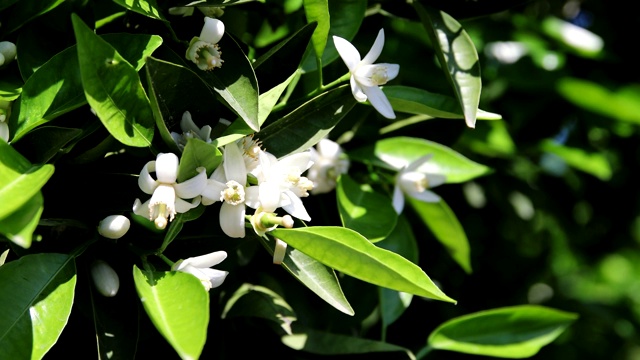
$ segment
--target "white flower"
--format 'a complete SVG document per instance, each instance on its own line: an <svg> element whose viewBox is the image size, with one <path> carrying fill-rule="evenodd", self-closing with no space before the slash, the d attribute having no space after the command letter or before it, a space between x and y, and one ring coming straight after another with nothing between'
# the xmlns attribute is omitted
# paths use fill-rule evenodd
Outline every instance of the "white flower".
<svg viewBox="0 0 640 360"><path fill-rule="evenodd" d="M381 64L374 64L381 53L384 45L384 31L381 29L371 49L362 60L358 51L350 42L340 37L333 36L333 40L337 51L348 68L351 75L350 80L351 89L354 97L359 102L369 101L374 108L381 114L387 118L391 119L395 119L395 115L392 107L385 95L379 87L385 84L396 77L399 71L399 65L383 63Z"/></svg>
<svg viewBox="0 0 640 360"><path fill-rule="evenodd" d="M252 173L258 179L258 188L253 187L249 189L252 199L257 199L258 202L248 201L247 205L253 208L262 207L265 212L274 212L279 206L296 218L307 221L311 220L300 198L309 196L308 191L313 190L313 184L308 178L300 175L312 166L311 155L310 151L288 155L278 160L275 156L263 150L259 154L259 164Z"/></svg>
<svg viewBox="0 0 640 360"><path fill-rule="evenodd" d="M184 260L180 260L172 266L172 271L179 271L191 274L195 276L200 280L207 291L211 289L220 286L224 281L229 272L209 268L222 262L227 257L227 253L224 251L218 251L201 256L188 258Z"/></svg>
<svg viewBox="0 0 640 360"><path fill-rule="evenodd" d="M314 184L311 193L316 194L326 193L332 190L336 187L336 181L340 174L347 173L349 166L349 160L343 155L343 151L337 143L327 139L321 139L316 146L316 149L311 148L313 165L308 170L307 176Z"/></svg>
<svg viewBox="0 0 640 360"><path fill-rule="evenodd" d="M134 213L148 218L153 221L158 229L164 229L169 221L172 221L176 213L183 213L198 206L200 201L198 196L203 190L207 183L205 168L197 168L199 174L192 178L179 184L177 182L177 177L179 162L178 157L171 153L160 153L155 161L148 162L143 168L138 179L138 184L143 193L152 194L151 199L141 204L139 198L134 202L133 209ZM153 179L149 174L155 171L157 180ZM183 200L195 198L192 203Z"/></svg>
<svg viewBox="0 0 640 360"><path fill-rule="evenodd" d="M207 185L202 192L202 201L203 205L209 205L221 200L222 204L219 215L220 225L224 233L229 236L235 238L243 238L245 235L245 215L246 211L245 202L247 200L257 201L257 199L251 199L251 194L246 193L247 170L242 153L237 143L235 142L225 145L222 162L207 181Z"/></svg>
<svg viewBox="0 0 640 360"><path fill-rule="evenodd" d="M101 260L96 260L91 264L91 268L90 270L94 285L99 292L106 297L112 297L116 295L119 289L119 277L113 268L105 262Z"/></svg>
<svg viewBox="0 0 640 360"><path fill-rule="evenodd" d="M11 42L7 41L3 41L1 42L0 43L0 66L4 65L9 63L15 59L17 53L17 49L15 44Z"/></svg>
<svg viewBox="0 0 640 360"><path fill-rule="evenodd" d="M424 202L436 202L440 201L440 197L427 189L443 184L447 178L441 174L423 172L418 170L422 165L430 159L433 155L429 154L418 159L411 163L400 171L396 177L396 181L392 200L394 208L399 215L402 211L404 206L404 194Z"/></svg>
<svg viewBox="0 0 640 360"><path fill-rule="evenodd" d="M2 139L6 142L8 142L10 133L7 121L10 115L11 107L11 102L4 100L0 100L0 139Z"/></svg>
<svg viewBox="0 0 640 360"><path fill-rule="evenodd" d="M200 128L196 125L192 119L191 115L189 111L185 111L183 115L180 123L180 127L183 132L181 135L175 132L171 132L171 136L181 151L183 150L187 143L189 138L194 138L202 140L207 143L211 143L210 135L212 130L211 126L207 125Z"/></svg>
<svg viewBox="0 0 640 360"><path fill-rule="evenodd" d="M122 215L109 215L99 223L98 230L99 234L107 238L112 239L118 239L126 234L130 227L130 220L126 217Z"/></svg>
<svg viewBox="0 0 640 360"><path fill-rule="evenodd" d="M204 18L205 24L202 29L199 37L194 37L191 41L186 53L186 58L192 61L202 70L211 70L217 67L221 68L223 61L221 58L221 52L218 43L224 34L225 28L224 23L220 20L208 17Z"/></svg>

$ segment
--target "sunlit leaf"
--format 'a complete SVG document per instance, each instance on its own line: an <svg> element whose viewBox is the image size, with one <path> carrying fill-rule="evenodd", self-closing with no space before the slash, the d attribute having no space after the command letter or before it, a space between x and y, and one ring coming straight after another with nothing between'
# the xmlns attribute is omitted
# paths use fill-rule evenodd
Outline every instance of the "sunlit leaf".
<svg viewBox="0 0 640 360"><path fill-rule="evenodd" d="M9 240L23 248L28 248L31 246L33 233L38 225L43 209L43 205L44 201L41 193L38 191L35 195L10 215L0 221L0 233L7 237Z"/></svg>
<svg viewBox="0 0 640 360"><path fill-rule="evenodd" d="M143 15L156 19L160 20L167 21L162 14L159 9L157 5L155 0L112 0L116 3L130 10Z"/></svg>
<svg viewBox="0 0 640 360"><path fill-rule="evenodd" d="M270 232L273 236L281 239L290 245L328 266L353 277L376 285L448 302L456 302L441 291L422 270L422 269L401 256L387 250L377 247L361 235L350 229L339 227L306 227L308 228L277 229Z"/></svg>
<svg viewBox="0 0 640 360"><path fill-rule="evenodd" d="M564 160L567 164L577 169L593 175L604 181L609 180L612 175L612 169L604 153L587 153L584 149L565 146L557 143L552 140L545 140L540 144L541 150L548 152L557 156Z"/></svg>
<svg viewBox="0 0 640 360"><path fill-rule="evenodd" d="M0 301L2 308L0 315L0 359L41 359L57 341L67 323L74 300L76 273L74 258L68 255L52 253L44 253L25 256L17 260L6 263L0 267Z"/></svg>
<svg viewBox="0 0 640 360"><path fill-rule="evenodd" d="M162 272L142 271L135 264L132 271L137 292L146 312L157 329L183 359L198 359L205 344L209 319L209 295L198 278L193 275L181 272Z"/></svg>
<svg viewBox="0 0 640 360"><path fill-rule="evenodd" d="M201 140L192 138L193 139L189 139L180 158L178 176L178 181L181 182L185 181L197 175L198 174L197 167L204 167L209 176L222 161L222 154L218 148L215 145L209 144Z"/></svg>
<svg viewBox="0 0 640 360"><path fill-rule="evenodd" d="M427 344L436 349L447 350L471 354L497 357L514 358L526 358L534 355L544 346L555 340L578 316L574 314L540 306L526 305L487 310L456 318L448 321L441 325L430 334Z"/></svg>
<svg viewBox="0 0 640 360"><path fill-rule="evenodd" d="M317 26L314 31L313 35L311 39L316 58L321 59L326 45L330 27L330 20L328 0L303 0L303 4L307 21L308 23L317 22Z"/></svg>
<svg viewBox="0 0 640 360"><path fill-rule="evenodd" d="M344 226L358 232L372 242L376 242L384 239L393 229L396 225L397 215L388 197L375 192L369 187L362 186L345 174L341 176L336 188L336 194L338 202L338 208L343 225Z"/></svg>
<svg viewBox="0 0 640 360"><path fill-rule="evenodd" d="M467 126L475 128L476 116L480 97L481 85L479 58L475 46L469 35L456 20L446 13L430 7L423 6L419 1L412 2L426 29L438 58L462 109Z"/></svg>
<svg viewBox="0 0 640 360"><path fill-rule="evenodd" d="M113 47L96 35L74 14L72 18L78 49L78 57L82 82L86 98L89 104L96 112L103 124L116 139L126 145L140 147L149 146L153 137L154 129L153 115L147 98L136 71Z"/></svg>
<svg viewBox="0 0 640 360"><path fill-rule="evenodd" d="M449 207L444 200L434 203L423 202L409 197L409 202L414 209L439 242L443 245L452 258L468 273L472 272L470 256L470 246L465 232L453 211Z"/></svg>

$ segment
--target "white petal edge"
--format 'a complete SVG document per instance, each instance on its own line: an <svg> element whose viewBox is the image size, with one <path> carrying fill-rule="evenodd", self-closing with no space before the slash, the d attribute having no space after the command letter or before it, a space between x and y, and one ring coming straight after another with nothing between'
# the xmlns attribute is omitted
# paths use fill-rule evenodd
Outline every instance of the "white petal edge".
<svg viewBox="0 0 640 360"><path fill-rule="evenodd" d="M409 192L408 195L418 200L425 202L433 203L438 202L441 200L440 196L439 196L433 192L428 190L426 190L422 192L412 191Z"/></svg>
<svg viewBox="0 0 640 360"><path fill-rule="evenodd" d="M176 195L180 198L185 199L190 199L195 197L201 194L207 185L208 180L206 174L206 169L203 167L197 167L198 174L196 176L181 183L174 185L176 191Z"/></svg>
<svg viewBox="0 0 640 360"><path fill-rule="evenodd" d="M404 195L400 187L396 183L396 186L394 187L392 203L395 210L397 214L401 214L403 210L404 206L405 198L404 200Z"/></svg>
<svg viewBox="0 0 640 360"><path fill-rule="evenodd" d="M150 176L150 172L155 172L155 161L148 161L142 169L138 178L138 184L141 190L147 194L151 195L155 190L159 184L159 183Z"/></svg>
<svg viewBox="0 0 640 360"><path fill-rule="evenodd" d="M186 201L182 199L178 198L175 199L175 211L178 213L184 213L200 205L201 201L201 197L199 196L194 198L191 202Z"/></svg>
<svg viewBox="0 0 640 360"><path fill-rule="evenodd" d="M183 267L187 265L191 265L200 268L208 268L216 265L220 263L227 258L227 253L224 251L217 251L211 253L195 257L191 257L184 260L181 265ZM180 266L175 270L180 270L181 268Z"/></svg>
<svg viewBox="0 0 640 360"><path fill-rule="evenodd" d="M363 102L367 100L367 96L363 91L362 87L360 85L357 81L354 75L352 75L350 79L350 84L352 93L356 101L361 102Z"/></svg>
<svg viewBox="0 0 640 360"><path fill-rule="evenodd" d="M221 39L224 34L225 28L224 23L220 20L208 17L204 18L205 23L199 36L200 40L207 42L211 44L217 44Z"/></svg>
<svg viewBox="0 0 640 360"><path fill-rule="evenodd" d="M246 166L240 150L237 144L234 141L233 143L227 144L224 148L224 157L223 164L226 177L226 181L233 180L244 186L247 180L246 179L247 175Z"/></svg>
<svg viewBox="0 0 640 360"><path fill-rule="evenodd" d="M243 238L245 235L245 204L234 205L224 202L221 207L219 215L220 225L224 233L228 236L234 238Z"/></svg>
<svg viewBox="0 0 640 360"><path fill-rule="evenodd" d="M368 99L371 104L380 114L389 119L395 119L396 116L390 103L386 96L380 88L376 86L370 87L362 87L363 92L367 95Z"/></svg>
<svg viewBox="0 0 640 360"><path fill-rule="evenodd" d="M292 216L305 221L311 221L310 217L300 198L293 193L292 191L288 190L283 193L284 196L290 200L290 204L281 206L282 208Z"/></svg>
<svg viewBox="0 0 640 360"><path fill-rule="evenodd" d="M358 64L360 63L361 59L360 55L358 51L350 42L343 38L337 36L333 36L334 45L340 56L350 72L355 69Z"/></svg>
<svg viewBox="0 0 640 360"><path fill-rule="evenodd" d="M384 29L380 29L380 30L372 47L368 53L365 56L362 61L363 64L373 64L377 60L383 49L385 40Z"/></svg>
<svg viewBox="0 0 640 360"><path fill-rule="evenodd" d="M159 182L167 184L173 184L176 182L178 170L179 163L179 159L175 154L171 153L159 153L156 159L155 168L156 176Z"/></svg>

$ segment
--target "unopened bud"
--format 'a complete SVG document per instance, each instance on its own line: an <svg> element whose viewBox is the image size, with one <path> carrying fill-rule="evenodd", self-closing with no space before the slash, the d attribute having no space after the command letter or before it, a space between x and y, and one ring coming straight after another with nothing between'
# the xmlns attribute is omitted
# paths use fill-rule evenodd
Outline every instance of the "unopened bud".
<svg viewBox="0 0 640 360"><path fill-rule="evenodd" d="M95 260L91 266L91 275L96 288L104 297L112 297L116 295L119 289L119 277L113 268L105 262L101 260Z"/></svg>
<svg viewBox="0 0 640 360"><path fill-rule="evenodd" d="M17 52L16 45L11 42L7 41L3 41L1 42L0 43L0 66L7 64L15 59Z"/></svg>
<svg viewBox="0 0 640 360"><path fill-rule="evenodd" d="M98 232L103 236L110 239L118 239L122 237L129 230L130 226L130 220L126 217L122 215L112 215L108 216L100 222L98 228Z"/></svg>

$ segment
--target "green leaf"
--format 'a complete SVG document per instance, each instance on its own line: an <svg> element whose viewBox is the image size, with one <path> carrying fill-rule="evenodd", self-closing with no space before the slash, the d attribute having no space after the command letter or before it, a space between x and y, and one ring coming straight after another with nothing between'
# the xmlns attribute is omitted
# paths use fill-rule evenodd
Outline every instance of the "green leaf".
<svg viewBox="0 0 640 360"><path fill-rule="evenodd" d="M270 232L273 236L281 239L290 245L328 266L346 274L372 284L429 298L455 303L455 301L443 293L431 280L421 268L399 255L384 249L378 248L361 235L350 229L339 227L309 227L305 228L285 229L277 229Z"/></svg>
<svg viewBox="0 0 640 360"><path fill-rule="evenodd" d="M541 142L540 146L541 150L555 155L559 157L572 167L590 174L604 181L611 179L612 173L611 167L605 155L601 153L588 153L584 150L580 148L575 148L569 147L559 144L552 140L548 139Z"/></svg>
<svg viewBox="0 0 640 360"><path fill-rule="evenodd" d="M364 186L357 183L347 175L343 174L339 180L336 189L336 193L338 204L338 208L343 226L354 230L373 242L382 240L389 235L396 225L397 215L388 197L375 192L368 186Z"/></svg>
<svg viewBox="0 0 640 360"><path fill-rule="evenodd" d="M552 16L548 16L541 21L541 29L543 33L558 41L577 54L589 58L599 58L604 47L604 42L602 38L583 27Z"/></svg>
<svg viewBox="0 0 640 360"><path fill-rule="evenodd" d="M383 91L389 100L394 110L412 114L427 115L433 118L458 119L465 119L460 109L460 106L456 99L448 96L429 92L422 89L399 85L397 86L383 86ZM498 120L503 119L501 115L484 111L478 108L476 116L478 120Z"/></svg>
<svg viewBox="0 0 640 360"><path fill-rule="evenodd" d="M387 238L377 243L377 246L396 253L417 264L419 259L418 246L410 225L404 216L399 216L395 228ZM414 295L385 288L379 288L380 308L380 313L382 320L382 326L386 328L397 320L403 314L410 304Z"/></svg>
<svg viewBox="0 0 640 360"><path fill-rule="evenodd" d="M235 40L229 34L225 34L219 43L220 48L223 54L223 60L227 66L223 65L222 69L216 69L212 71L203 71L198 69L196 65L190 62L189 65L197 75L201 77L229 106L239 117L243 119L250 128L256 131L259 131L258 116L258 96L259 92L257 80L251 63Z"/></svg>
<svg viewBox="0 0 640 360"><path fill-rule="evenodd" d="M176 351L182 359L198 359L205 345L209 318L209 295L198 278L190 274L179 272L162 272L142 271L134 264L133 275L136 289L146 312L157 329Z"/></svg>
<svg viewBox="0 0 640 360"><path fill-rule="evenodd" d="M322 57L322 66L326 66L340 57L332 40L332 36L338 36L350 41L354 38L360 28L367 9L367 0L328 0L329 10L329 15L330 25L326 43ZM302 62L302 68L305 73L312 72L317 70L317 64L314 52L308 51Z"/></svg>
<svg viewBox="0 0 640 360"><path fill-rule="evenodd" d="M13 101L17 99L20 95L22 91L23 84L20 78L12 74L3 75L3 77L0 81L0 101Z"/></svg>
<svg viewBox="0 0 640 360"><path fill-rule="evenodd" d="M221 318L225 319L231 317L248 316L257 317L272 321L279 325L287 334L292 335L291 323L297 320L295 313L289 304L278 294L266 287L245 283L237 289L227 302L222 313Z"/></svg>
<svg viewBox="0 0 640 360"><path fill-rule="evenodd" d="M475 125L481 89L479 58L474 44L469 35L456 20L446 13L423 5L415 0L414 5L422 22L426 29L443 70L452 87L462 109L467 126L473 128Z"/></svg>
<svg viewBox="0 0 640 360"><path fill-rule="evenodd" d="M305 351L310 353L324 355L364 354L386 352L402 352L406 353L408 359L416 359L411 351L407 349L393 344L362 338L320 331L300 326L295 326L295 334L291 335L285 335L281 339L284 344L292 349Z"/></svg>
<svg viewBox="0 0 640 360"><path fill-rule="evenodd" d="M44 201L41 192L37 192L35 195L9 216L0 221L0 233L7 237L12 242L23 248L30 248L32 241L32 236L39 222L43 209L43 205Z"/></svg>
<svg viewBox="0 0 640 360"><path fill-rule="evenodd" d="M330 27L330 17L328 0L303 0L303 4L308 24L316 21L318 25L314 31L311 39L313 48L317 59L321 59L326 45Z"/></svg>
<svg viewBox="0 0 640 360"><path fill-rule="evenodd" d="M188 68L148 56L146 63L146 75L149 86L149 97L157 127L163 140L176 153L180 152L170 133L172 128L175 132L182 133L179 124L185 111L189 111L192 117L199 127L207 125L214 127L214 123L199 123L195 119L210 118L215 115L214 108L202 110L202 104L211 104L217 101L214 94L201 78ZM179 86L185 90L178 92L174 90Z"/></svg>
<svg viewBox="0 0 640 360"><path fill-rule="evenodd" d="M291 247L287 247L285 256L281 265L288 272L304 285L329 304L338 310L348 315L354 315L354 310L346 299L334 270L328 267L299 251ZM273 240L268 241L263 237L258 238L271 255L273 255L275 244Z"/></svg>
<svg viewBox="0 0 640 360"><path fill-rule="evenodd" d="M0 359L41 359L57 341L67 323L73 303L76 280L76 272L74 258L64 254L44 253L25 256L17 260L6 263L0 267L0 301L2 308L0 315Z"/></svg>
<svg viewBox="0 0 640 360"><path fill-rule="evenodd" d="M71 128L67 128L52 126L42 126L30 131L27 135L22 138L20 143L16 145L26 157L37 163L46 163L57 155L59 155L66 146L75 139L79 138L83 133L83 129Z"/></svg>
<svg viewBox="0 0 640 360"><path fill-rule="evenodd" d="M87 100L83 92L81 73L79 69L77 46L72 46L57 54L39 68L33 75L29 77L22 90L22 94L17 102L10 120L14 142L36 127L85 104ZM161 43L161 37L153 35L125 34L109 34L102 37L107 40L129 61L136 64L136 71L144 65L144 58L152 53Z"/></svg>
<svg viewBox="0 0 640 360"><path fill-rule="evenodd" d="M552 342L574 321L578 318L578 315L540 306L524 305L483 311L450 320L441 325L430 334L428 344L434 349L448 350L471 354L497 357L514 358L526 358L534 355L544 346Z"/></svg>
<svg viewBox="0 0 640 360"><path fill-rule="evenodd" d="M287 77L287 74L292 74L296 73L305 50L318 23L313 22L304 26L289 37L271 48L268 52L258 58L253 64L258 81L260 85L260 90L263 94L268 90L272 89L279 84L290 81L293 75ZM260 107L262 112L262 104L260 101ZM263 115L261 112L261 119Z"/></svg>
<svg viewBox="0 0 640 360"><path fill-rule="evenodd" d="M137 13L153 18L158 20L167 21L159 10L155 0L112 0L117 4Z"/></svg>
<svg viewBox="0 0 640 360"><path fill-rule="evenodd" d="M0 208L0 220L4 219L12 213L20 208L32 198L45 184L54 172L54 166L48 164L40 166L31 164L8 144L4 141L0 141L0 202L2 205Z"/></svg>
<svg viewBox="0 0 640 360"><path fill-rule="evenodd" d="M430 203L424 202L408 197L409 202L420 217L437 239L445 248L452 258L463 268L465 272L470 274L472 270L470 256L470 246L464 230L453 212L443 199L436 203Z"/></svg>
<svg viewBox="0 0 640 360"><path fill-rule="evenodd" d="M0 28L0 39L4 39L7 35L20 28L31 20L52 10L65 1L63 0L23 0L15 2L9 11L5 11L0 14L0 23L3 25Z"/></svg>
<svg viewBox="0 0 640 360"><path fill-rule="evenodd" d="M153 137L154 129L153 115L136 70L110 45L91 31L77 15L73 14L72 19L77 42L78 58L83 87L87 101L94 110L108 131L119 141L126 145L137 147L149 146Z"/></svg>
<svg viewBox="0 0 640 360"><path fill-rule="evenodd" d="M393 137L378 141L373 149L364 148L349 154L350 158L367 162L372 161L375 165L394 170L399 170L426 155L433 154L432 158L417 170L446 175L446 183L461 183L490 173L491 169L467 158L448 147L434 142L418 138L406 137Z"/></svg>
<svg viewBox="0 0 640 360"><path fill-rule="evenodd" d="M306 150L315 144L328 134L339 121L352 109L356 102L352 95L348 84L322 94L305 103L290 113L266 127L256 134L256 138L260 140L266 149L278 158L288 154Z"/></svg>
<svg viewBox="0 0 640 360"><path fill-rule="evenodd" d="M573 104L582 108L611 118L620 121L640 124L640 85L636 84L627 85L615 90L610 90L603 86L594 82L573 78L562 78L557 83L556 87L560 95Z"/></svg>
<svg viewBox="0 0 640 360"><path fill-rule="evenodd" d="M199 139L191 138L188 141L180 158L178 177L178 182L182 182L192 178L198 174L197 167L205 167L208 177L222 161L222 153L215 145L207 143Z"/></svg>

